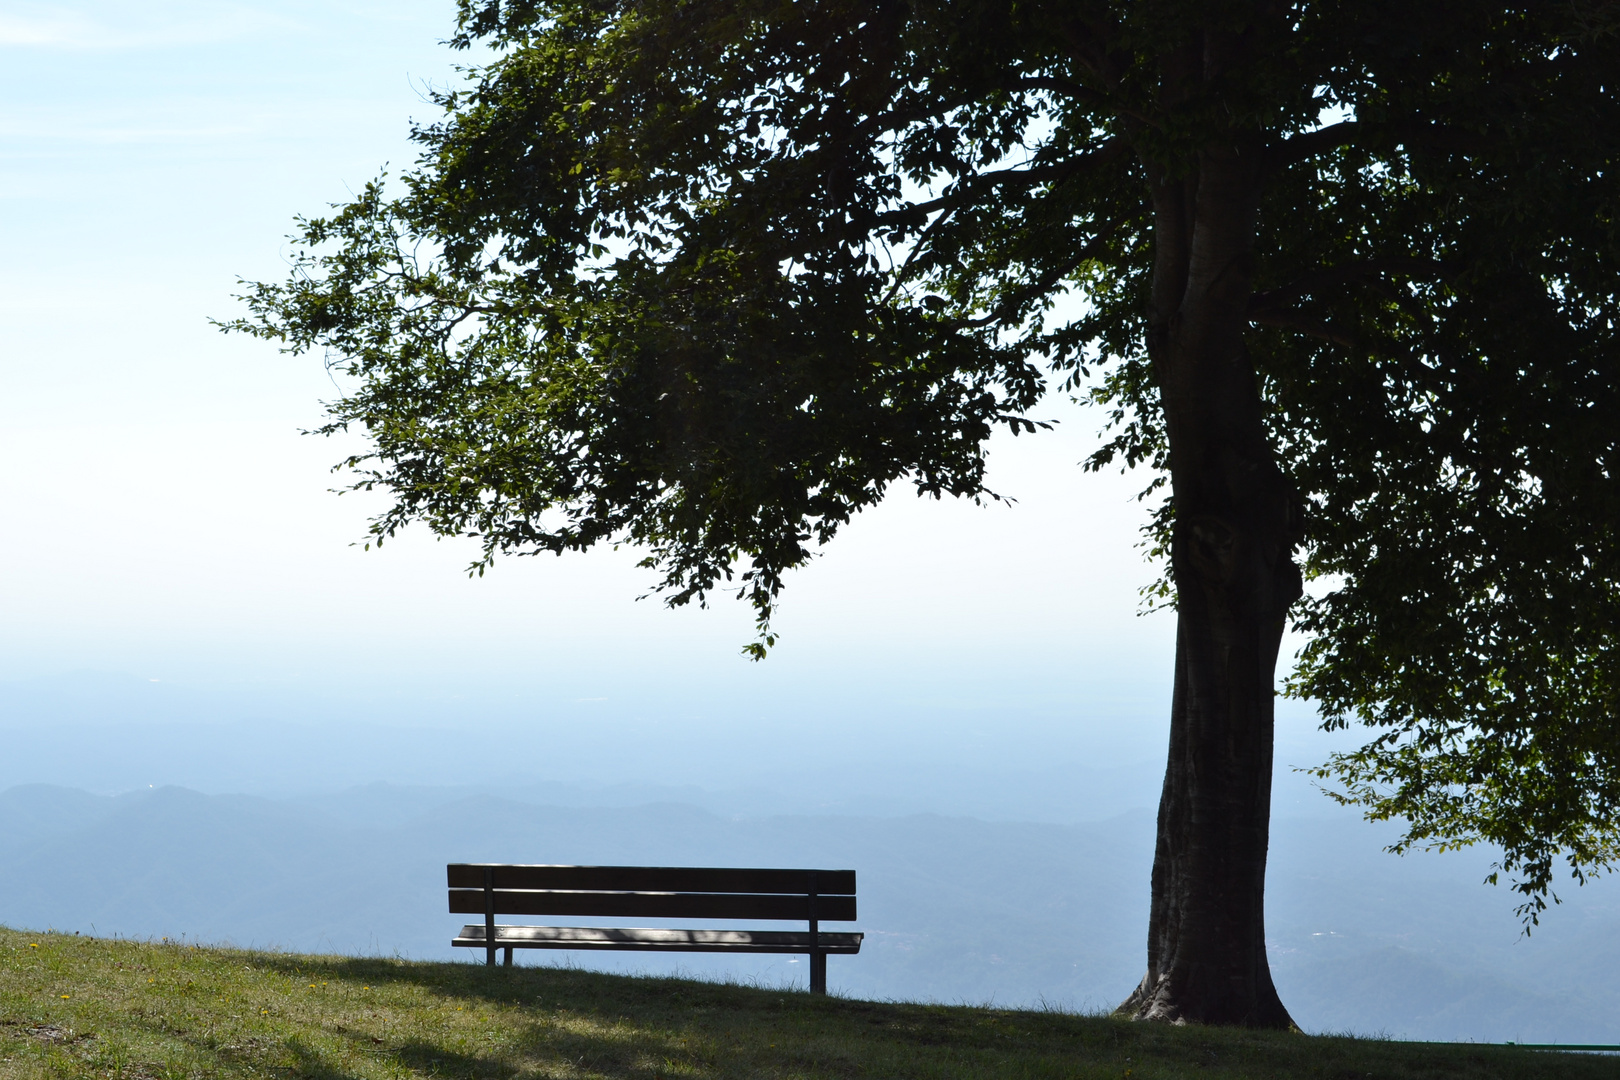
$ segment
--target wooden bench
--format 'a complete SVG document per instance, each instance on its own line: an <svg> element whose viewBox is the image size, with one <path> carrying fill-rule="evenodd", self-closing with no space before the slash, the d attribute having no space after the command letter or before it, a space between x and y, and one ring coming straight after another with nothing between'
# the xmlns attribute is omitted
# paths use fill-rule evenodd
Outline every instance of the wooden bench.
<svg viewBox="0 0 1620 1080"><path fill-rule="evenodd" d="M464 926L452 945L486 949L486 963L493 966L497 950L505 949L505 964L511 965L514 949L625 950L667 952L806 953L810 958L810 992L826 993L826 955L859 953L863 933L821 931L821 921L852 921L857 917L854 870L814 870L482 864L450 864L447 868L450 913L483 915L483 923ZM496 924L496 915L565 916L600 918L669 918L736 921L783 920L806 921L808 931L597 928Z"/></svg>

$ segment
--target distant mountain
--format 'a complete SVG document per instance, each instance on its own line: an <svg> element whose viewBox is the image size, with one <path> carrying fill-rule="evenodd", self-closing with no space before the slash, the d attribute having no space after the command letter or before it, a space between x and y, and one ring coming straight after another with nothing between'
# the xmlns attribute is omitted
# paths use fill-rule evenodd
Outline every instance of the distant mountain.
<svg viewBox="0 0 1620 1080"><path fill-rule="evenodd" d="M1146 811L1083 826L986 821L963 817L727 816L682 803L587 807L544 805L520 792L373 786L295 799L208 795L173 787L108 798L46 785L13 788L0 794L0 924L135 936L165 936L293 949L443 958L460 920L445 913L443 865L455 860L855 867L860 873L862 955L831 960L833 988L856 996L1108 1008L1126 994L1141 973L1153 821ZM1291 818L1275 823L1268 912L1274 969L1284 999L1306 1030L1384 1032L1397 1037L1491 1041L1620 1041L1614 1005L1620 992L1620 895L1605 882L1572 893L1530 940L1519 936L1506 890L1480 887L1480 858L1389 857L1368 825L1346 818ZM601 958L556 954L522 959L634 970L682 970L770 982L801 981L798 963L779 957L661 959L632 954Z"/></svg>
<svg viewBox="0 0 1620 1080"><path fill-rule="evenodd" d="M1155 803L1163 772L1163 724L1105 711L1076 724L1067 711L1035 714L1002 702L976 709L910 708L924 716L898 714L891 700L858 702L833 712L812 703L772 700L768 720L730 700L698 708L629 694L610 702L545 702L519 698L417 703L411 708L330 697L303 699L252 687L203 689L103 673L81 674L0 684L0 790L19 784L50 783L108 793L176 785L211 794L248 793L278 798L329 793L371 784L412 785L397 798L442 801L447 793L509 792L522 801L571 806L635 806L654 801L698 805L725 816L787 813L880 816L940 812L991 819L1066 822L1100 820ZM350 803L360 814L374 811L389 798L374 792Z"/></svg>

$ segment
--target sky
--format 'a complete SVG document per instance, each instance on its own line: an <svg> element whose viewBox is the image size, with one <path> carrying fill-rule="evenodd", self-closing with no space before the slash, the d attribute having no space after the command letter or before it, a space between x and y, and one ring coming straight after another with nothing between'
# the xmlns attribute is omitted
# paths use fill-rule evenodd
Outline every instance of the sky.
<svg viewBox="0 0 1620 1080"><path fill-rule="evenodd" d="M303 434L335 389L318 356L285 357L270 344L222 335L208 321L240 315L237 281L281 278L294 215L321 213L387 168L396 174L413 160L408 126L435 117L423 89L455 80L451 1L0 3L0 224L8 257L0 267L0 493L11 525L0 534L0 683L10 724L61 722L64 696L109 685L96 720L160 722L173 701L172 718L560 735L590 731L643 747L635 778L718 784L798 754L831 769L853 751L868 769L922 755L952 770L1163 761L1174 628L1170 615L1139 617L1137 589L1153 576L1138 547L1143 476L1085 475L1078 464L1097 443L1100 416L1059 396L1035 412L1058 429L990 444L990 485L1016 502L990 506L919 500L902 487L790 580L779 618L782 642L764 664L741 658L752 624L745 606L720 596L709 610L670 610L640 597L651 583L631 550L501 561L482 579L467 578L472 546L416 533L369 552L356 544L380 502L331 494L340 446ZM1328 748L1304 706L1284 704L1279 739L1281 765L1312 765ZM564 763L534 769L610 778L612 769ZM1133 802L1151 806L1157 774L1149 768Z"/></svg>

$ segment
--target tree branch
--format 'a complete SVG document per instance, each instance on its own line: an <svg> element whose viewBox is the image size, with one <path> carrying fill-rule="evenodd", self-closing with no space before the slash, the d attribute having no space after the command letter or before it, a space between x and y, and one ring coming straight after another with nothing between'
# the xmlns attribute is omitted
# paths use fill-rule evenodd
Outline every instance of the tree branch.
<svg viewBox="0 0 1620 1080"><path fill-rule="evenodd" d="M944 211L929 224L918 237L900 268L895 273L895 280L885 294L879 304L886 306L892 300L902 286L913 263L925 248L930 237L954 212L954 207Z"/></svg>
<svg viewBox="0 0 1620 1080"><path fill-rule="evenodd" d="M1367 131L1366 126L1356 121L1345 121L1294 136L1273 144L1267 148L1267 163L1272 169L1282 168L1302 161L1309 157L1340 148L1353 142Z"/></svg>
<svg viewBox="0 0 1620 1080"><path fill-rule="evenodd" d="M1336 329L1330 324L1315 321L1292 309L1249 314L1249 321L1254 324L1292 330L1349 348L1356 348L1356 339Z"/></svg>
<svg viewBox="0 0 1620 1080"><path fill-rule="evenodd" d="M1320 270L1305 275L1283 286L1253 294L1249 302L1250 315L1261 315L1273 309L1283 309L1294 299L1323 288L1363 282L1387 274L1405 274L1412 277L1448 279L1455 276L1461 268L1455 264L1434 260L1412 259L1373 260Z"/></svg>
<svg viewBox="0 0 1620 1080"><path fill-rule="evenodd" d="M1128 147L1122 138L1116 136L1106 140L1091 152L1054 164L1024 168L1012 168L977 174L957 181L954 192L928 201L875 215L871 224L878 226L913 218L918 214L927 215L941 210L952 211L970 202L979 195L984 187L1004 183L1013 183L1028 187L1051 178L1061 182L1079 171L1100 164L1105 164L1121 155Z"/></svg>
<svg viewBox="0 0 1620 1080"><path fill-rule="evenodd" d="M960 321L954 329L976 329L991 325L1007 317L1032 298L1045 294L1066 276L1090 259L1094 258L1119 230L1121 223L1117 220L1110 222L1069 260L1043 274L1033 283L1021 289L1015 290L989 313L976 319Z"/></svg>
<svg viewBox="0 0 1620 1080"><path fill-rule="evenodd" d="M1486 142L1478 133L1446 124L1428 123L1414 119L1390 124L1367 124L1356 121L1345 121L1271 143L1266 150L1266 163L1270 169L1283 168L1322 153L1379 138L1390 139L1412 148L1470 152L1479 148Z"/></svg>
<svg viewBox="0 0 1620 1080"><path fill-rule="evenodd" d="M1088 102L1123 117L1129 117L1149 126L1157 128L1162 125L1151 117L1121 103L1117 98L1075 80L1052 76L1025 76L1012 79L1002 84L1002 88L1010 91L1037 90L1046 90L1077 100Z"/></svg>

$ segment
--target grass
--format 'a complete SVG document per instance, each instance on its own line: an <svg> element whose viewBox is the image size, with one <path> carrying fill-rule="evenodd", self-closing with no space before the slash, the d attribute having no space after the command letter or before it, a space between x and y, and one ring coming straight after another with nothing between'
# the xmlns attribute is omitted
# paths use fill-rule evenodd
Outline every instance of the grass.
<svg viewBox="0 0 1620 1080"><path fill-rule="evenodd" d="M0 930L0 1077L156 1080L225 1077L313 1078L459 1077L660 1080L726 1080L730 1078L1028 1078L1032 1080L1157 1080L1161 1078L1470 1078L1620 1078L1615 1059L1486 1046L1411 1044L1382 1040L1150 1025L1066 1013L816 998L794 991L663 978L633 978L546 967L485 968L480 964L301 955Z"/></svg>

